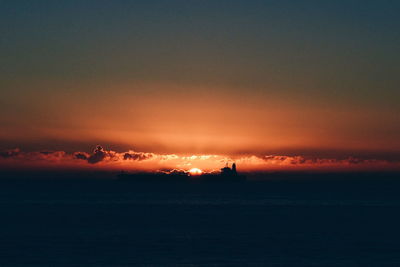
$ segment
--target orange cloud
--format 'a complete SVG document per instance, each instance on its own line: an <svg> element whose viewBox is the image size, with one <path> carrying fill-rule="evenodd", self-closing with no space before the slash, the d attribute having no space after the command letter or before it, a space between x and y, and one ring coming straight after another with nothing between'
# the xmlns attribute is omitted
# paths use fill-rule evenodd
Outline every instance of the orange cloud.
<svg viewBox="0 0 400 267"><path fill-rule="evenodd" d="M116 170L135 170L146 171L169 170L188 170L192 168L199 168L205 171L217 171L227 163L236 162L240 170L245 171L300 170L328 170L332 171L349 170L400 170L400 161L393 161L378 159L365 159L350 157L341 159L329 158L309 158L302 156L268 155L251 155L235 157L231 157L223 155L190 155L160 154L148 152L140 152L131 150L124 152L118 152L105 149L99 144L92 153L82 152L67 153L63 151L48 151L24 152L19 149L13 149L0 152L0 168L38 168L91 169Z"/></svg>

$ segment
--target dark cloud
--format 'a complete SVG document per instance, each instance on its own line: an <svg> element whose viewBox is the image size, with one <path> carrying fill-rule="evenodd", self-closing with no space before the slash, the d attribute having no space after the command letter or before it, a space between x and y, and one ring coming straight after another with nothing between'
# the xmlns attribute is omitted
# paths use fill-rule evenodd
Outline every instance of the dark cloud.
<svg viewBox="0 0 400 267"><path fill-rule="evenodd" d="M140 161L149 159L154 157L154 153L148 153L131 151L120 153L110 150L105 150L102 146L98 145L94 150L92 154L89 154L85 152L77 152L73 153L73 159L86 160L89 164L95 164L104 161L110 161L127 160Z"/></svg>
<svg viewBox="0 0 400 267"><path fill-rule="evenodd" d="M0 152L0 156L1 158L18 160L29 162L36 161L58 161L63 159L68 156L66 155L65 151L46 151L28 152L24 152L19 150L21 149L15 148L17 149L13 149Z"/></svg>
<svg viewBox="0 0 400 267"><path fill-rule="evenodd" d="M150 153L136 152L131 151L129 152L124 153L123 159L126 160L135 160L140 161L152 158L153 156L154 155Z"/></svg>
<svg viewBox="0 0 400 267"><path fill-rule="evenodd" d="M0 157L7 158L13 157L19 155L20 153L20 149L18 148L14 148L16 149L11 149L3 151L0 151Z"/></svg>
<svg viewBox="0 0 400 267"><path fill-rule="evenodd" d="M167 174L185 175L186 173L187 175L188 171L181 169L162 169L160 170L159 171L159 172Z"/></svg>
<svg viewBox="0 0 400 267"><path fill-rule="evenodd" d="M73 155L75 159L87 160L90 156L88 153L84 152L75 152Z"/></svg>
<svg viewBox="0 0 400 267"><path fill-rule="evenodd" d="M264 161L274 163L292 165L328 165L326 164L335 165L353 165L366 164L389 163L392 161L384 160L368 159L364 159L353 157L345 158L341 159L329 158L306 158L302 156L290 156L269 155L261 157Z"/></svg>
<svg viewBox="0 0 400 267"><path fill-rule="evenodd" d="M56 152L53 151L41 151L38 153L45 155L50 155Z"/></svg>
<svg viewBox="0 0 400 267"><path fill-rule="evenodd" d="M347 162L350 164L361 164L367 161L365 160L352 157L351 157L347 159Z"/></svg>
<svg viewBox="0 0 400 267"><path fill-rule="evenodd" d="M102 146L98 145L94 151L92 155L90 155L87 159L88 163L93 164L100 162L106 157L107 153L103 148Z"/></svg>

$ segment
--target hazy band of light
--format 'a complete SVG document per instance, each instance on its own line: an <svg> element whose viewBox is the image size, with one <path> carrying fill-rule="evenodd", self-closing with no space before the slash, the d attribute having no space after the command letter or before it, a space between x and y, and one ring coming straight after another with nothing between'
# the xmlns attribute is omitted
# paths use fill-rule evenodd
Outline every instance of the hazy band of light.
<svg viewBox="0 0 400 267"><path fill-rule="evenodd" d="M226 164L235 162L240 170L245 172L264 171L275 171L279 170L284 171L298 170L319 171L343 171L400 170L400 161L392 161L372 159L362 159L351 157L342 159L328 158L312 158L301 156L263 155L251 155L236 157L232 157L221 155L190 155L160 154L148 152L138 152L131 150L124 152L119 152L107 150L99 146L91 153L81 152L67 153L64 151L50 151L24 152L18 149L7 150L0 153L0 168L5 169L17 169L21 170L26 169L51 170L106 170L151 171L180 170L187 171L193 168L198 168L204 171L209 172L217 171Z"/></svg>

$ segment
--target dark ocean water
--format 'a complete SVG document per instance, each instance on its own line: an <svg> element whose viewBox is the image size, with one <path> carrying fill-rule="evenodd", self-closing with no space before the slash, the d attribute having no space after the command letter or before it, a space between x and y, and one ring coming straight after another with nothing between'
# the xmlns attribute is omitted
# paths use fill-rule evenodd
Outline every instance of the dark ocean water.
<svg viewBox="0 0 400 267"><path fill-rule="evenodd" d="M0 266L230 266L400 266L400 179L387 179L344 179L332 180L316 179L231 183L138 183L110 180L0 180Z"/></svg>

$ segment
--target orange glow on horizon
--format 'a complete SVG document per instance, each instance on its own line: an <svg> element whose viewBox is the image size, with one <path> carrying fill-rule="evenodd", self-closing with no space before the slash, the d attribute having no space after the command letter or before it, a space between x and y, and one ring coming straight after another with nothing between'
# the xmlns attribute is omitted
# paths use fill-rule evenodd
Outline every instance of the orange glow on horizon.
<svg viewBox="0 0 400 267"><path fill-rule="evenodd" d="M144 82L122 81L103 85L98 82L82 82L77 85L68 83L32 82L33 93L10 95L12 101L26 103L23 107L33 115L20 118L14 113L4 119L0 136L4 143L27 147L31 150L44 149L76 150L85 149L82 145L100 143L113 145L122 150L133 147L138 150L158 153L203 154L222 154L231 156L243 151L253 154L269 153L282 154L293 151L301 155L304 150L345 150L344 157L358 151L387 151L391 153L399 150L400 142L397 136L399 121L397 113L390 109L363 107L327 102L310 104L306 96L302 95L296 96L296 101L289 101L285 95L271 94L266 101L260 93L243 95L238 88L226 85L207 85L178 84L171 82ZM40 88L52 88L54 87L69 93L52 94L40 91ZM92 107L93 95L96 91L97 107ZM277 93L282 88L277 84L271 84ZM68 89L75 86L81 90L74 91ZM42 101L29 101L36 97ZM81 107L90 107L83 112ZM68 149L72 143L76 148ZM141 91L140 95L131 93ZM44 102L49 105L40 105ZM7 149L12 147L2 146ZM29 131L29 135L23 134Z"/></svg>
<svg viewBox="0 0 400 267"><path fill-rule="evenodd" d="M192 175L200 175L204 172L200 169L198 168L193 168L189 170L189 173Z"/></svg>
<svg viewBox="0 0 400 267"><path fill-rule="evenodd" d="M91 153L77 151L72 153L64 151L25 151L18 149L13 149L0 151L0 169L63 169L76 170L80 169L95 170L110 170L142 171L175 170L187 172L191 175L200 175L206 172L218 171L226 162L236 162L239 172L277 171L282 170L287 171L292 170L296 171L305 170L326 171L333 170L338 171L365 170L400 170L400 161L398 161L371 158L367 159L353 157L343 158L330 158L316 157L312 158L300 155L296 156L280 155L246 155L231 157L225 155L211 154L195 155L161 154L150 152L142 152L131 150L120 152L106 149L101 146L97 146Z"/></svg>

